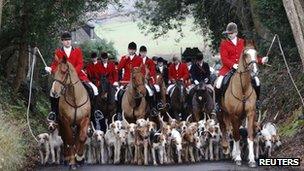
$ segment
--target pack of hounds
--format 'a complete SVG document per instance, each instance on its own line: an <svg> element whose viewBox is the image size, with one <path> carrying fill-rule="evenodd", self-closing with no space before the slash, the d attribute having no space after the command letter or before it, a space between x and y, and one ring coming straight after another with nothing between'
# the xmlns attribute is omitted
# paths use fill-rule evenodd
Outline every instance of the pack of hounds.
<svg viewBox="0 0 304 171"><path fill-rule="evenodd" d="M167 113L169 119L167 122L159 114L158 118L160 125L148 119L138 119L135 124L127 122L125 118L121 120L115 120L115 114L105 132L100 130L88 129L88 137L86 141L85 156L85 164L124 164L147 165L158 165L180 163L192 163L207 160L217 160L231 158L232 148L233 144L232 133L230 133L230 154L224 155L221 150L221 131L219 126L214 119L204 119L197 122L190 122L191 115L184 121L178 121L174 119ZM41 165L50 164L60 164L62 160L61 149L64 143L58 133L57 124L51 121L48 124L49 133L44 133L37 135L40 158ZM281 143L275 123L268 122L262 125L256 121L256 135L254 141L255 157L270 157L273 151L280 147ZM247 139L247 131L245 127L240 126L241 141L241 150L243 161L248 156Z"/></svg>

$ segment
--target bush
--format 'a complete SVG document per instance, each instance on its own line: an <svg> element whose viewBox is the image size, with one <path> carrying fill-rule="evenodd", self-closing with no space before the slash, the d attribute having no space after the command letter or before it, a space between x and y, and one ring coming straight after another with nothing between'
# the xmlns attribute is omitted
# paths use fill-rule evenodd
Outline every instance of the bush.
<svg viewBox="0 0 304 171"><path fill-rule="evenodd" d="M0 126L1 124L0 131L0 170L18 170L22 169L26 158L25 155L26 150L27 150L22 139L22 133L18 127L7 121L7 119L2 115L0 115Z"/></svg>
<svg viewBox="0 0 304 171"><path fill-rule="evenodd" d="M116 49L114 48L114 44L113 42L109 42L103 39L97 39L95 40L91 40L83 42L85 43L80 44L81 49L82 48L84 56L84 59L89 60L92 52L96 52L98 55L99 56L101 52L108 52L109 58L113 57L116 61L118 53Z"/></svg>

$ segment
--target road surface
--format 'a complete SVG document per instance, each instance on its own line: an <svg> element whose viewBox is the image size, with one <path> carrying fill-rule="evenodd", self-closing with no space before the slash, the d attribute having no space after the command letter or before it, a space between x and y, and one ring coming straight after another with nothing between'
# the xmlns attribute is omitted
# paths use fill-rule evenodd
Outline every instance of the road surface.
<svg viewBox="0 0 304 171"><path fill-rule="evenodd" d="M126 165L86 165L78 168L77 171L232 171L236 170L245 171L257 171L266 170L271 171L282 170L286 171L299 170L297 169L291 169L276 167L271 168L265 167L249 168L247 164L244 161L242 166L237 166L233 163L228 161L221 161L213 162L207 161L209 162L203 162L192 164L173 165L157 166L148 166ZM40 167L34 170L43 171L61 171L68 170L70 169L66 166L60 165L61 166L56 166Z"/></svg>

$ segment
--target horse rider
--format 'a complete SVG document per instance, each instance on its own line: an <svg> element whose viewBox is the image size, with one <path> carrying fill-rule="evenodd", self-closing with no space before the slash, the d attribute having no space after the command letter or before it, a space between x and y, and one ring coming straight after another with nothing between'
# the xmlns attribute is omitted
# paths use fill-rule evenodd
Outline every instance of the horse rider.
<svg viewBox="0 0 304 171"><path fill-rule="evenodd" d="M109 61L108 53L104 52L102 52L100 56L101 62L101 70L104 75L106 75L107 79L109 83L116 87L118 86L118 75L117 71L115 67L115 63L111 61Z"/></svg>
<svg viewBox="0 0 304 171"><path fill-rule="evenodd" d="M156 112L155 110L155 106L157 105L153 95L154 95L154 90L152 89L155 89L156 93L155 93L158 98L160 98L160 86L156 84L156 68L155 64L151 58L147 57L147 49L145 46L141 46L139 50L139 56L142 57L142 61L143 65L142 66L144 69L144 75L147 81L145 85L146 88L148 92L147 100L149 105L152 110L152 112ZM153 85L153 87L152 88L149 86Z"/></svg>
<svg viewBox="0 0 304 171"><path fill-rule="evenodd" d="M55 58L52 63L50 68L49 66L45 67L46 72L55 74L54 73L56 72L59 61L61 59L65 56L67 57L67 61L71 63L74 66L79 78L88 92L90 99L92 103L91 104L92 111L91 112L91 118L96 122L98 122L97 117L98 119L101 113L101 112L97 110L95 112L95 106L93 105L95 100L95 98L98 94L98 90L96 86L91 82L90 82L85 73L82 69L83 67L83 56L82 51L80 48L76 48L72 46L71 41L71 33L66 31L61 34L61 41L63 46L62 47L55 50ZM58 120L59 109L58 103L59 105L59 97L55 97L55 95L53 92L53 87L55 82L53 82L52 87L50 93L51 107L51 111L48 116L48 119L57 122Z"/></svg>
<svg viewBox="0 0 304 171"><path fill-rule="evenodd" d="M97 87L100 85L100 78L102 74L104 74L102 70L101 69L101 64L99 60L98 59L96 51L95 53L94 51L91 55L91 60L93 60L89 63L88 64L86 70L87 75L89 80Z"/></svg>
<svg viewBox="0 0 304 171"><path fill-rule="evenodd" d="M163 78L164 82L167 87L168 84L168 68L166 64L165 66L165 60L161 57L160 56L157 60L156 70L157 74L161 74Z"/></svg>
<svg viewBox="0 0 304 171"><path fill-rule="evenodd" d="M142 65L142 58L138 55L136 53L137 47L136 43L132 42L128 44L128 54L121 57L121 58L118 64L117 71L122 75L120 81L119 81L121 85L115 95L115 99L117 103L117 113L118 117L121 117L121 104L120 106L118 97L121 89L124 89L126 85L130 82L132 68L137 67L141 67Z"/></svg>
<svg viewBox="0 0 304 171"><path fill-rule="evenodd" d="M178 58L174 56L172 59L172 64L170 64L168 72L169 81L169 85L167 89L166 94L169 95L169 93L174 86L177 80L178 81L182 81L184 83L185 87L187 87L189 79L189 74L188 67L186 63L182 63Z"/></svg>
<svg viewBox="0 0 304 171"><path fill-rule="evenodd" d="M220 111L219 103L223 92L222 91L222 85L223 79L226 75L230 77L231 77L238 67L238 62L241 55L243 51L245 43L244 39L238 37L238 31L237 26L235 23L231 22L227 25L225 32L224 30L223 34L226 34L228 38L221 41L220 46L220 53L222 64L222 66L219 72L219 76L215 82L215 86L216 102L217 102L216 107L216 112ZM260 83L259 79L256 75L253 79L253 86L256 92L257 96L257 108L259 108L258 101L259 101L260 89ZM260 57L257 58L259 64L264 64L268 61L268 57L267 56L262 58Z"/></svg>
<svg viewBox="0 0 304 171"><path fill-rule="evenodd" d="M211 84L211 78L210 80L211 71L208 63L204 61L204 57L203 53L197 53L196 55L196 59L195 63L191 66L190 70L191 78L191 83L192 83L189 87L189 94L187 102L188 104L189 109L191 109L192 103L192 99L195 92L195 87L199 84L203 82L206 86L208 91L211 93L213 98L214 98L214 89L212 85Z"/></svg>

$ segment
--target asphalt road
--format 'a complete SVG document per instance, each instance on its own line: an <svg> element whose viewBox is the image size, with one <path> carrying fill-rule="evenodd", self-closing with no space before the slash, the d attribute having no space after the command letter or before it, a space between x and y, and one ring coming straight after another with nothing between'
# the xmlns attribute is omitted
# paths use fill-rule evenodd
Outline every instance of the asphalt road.
<svg viewBox="0 0 304 171"><path fill-rule="evenodd" d="M244 161L242 166L237 166L233 163L228 161L221 161L213 162L207 161L209 162L204 162L192 164L173 165L157 166L148 166L126 165L86 165L78 168L77 170L80 171L232 171L236 170L245 171L258 171L265 170L272 171L282 170L287 171L298 170L300 169L290 169L279 167L274 167L270 168L266 167L249 168L247 164ZM59 165L61 166L56 166L40 167L34 170L43 171L60 171L69 170L68 166L67 166Z"/></svg>

